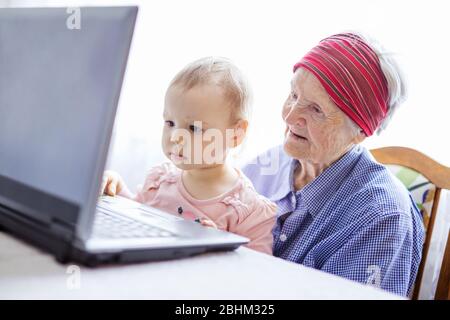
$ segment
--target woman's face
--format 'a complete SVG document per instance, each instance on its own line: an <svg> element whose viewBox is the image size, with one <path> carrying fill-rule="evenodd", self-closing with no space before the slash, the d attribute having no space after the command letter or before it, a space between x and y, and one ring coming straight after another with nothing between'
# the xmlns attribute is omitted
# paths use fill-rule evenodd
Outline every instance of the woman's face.
<svg viewBox="0 0 450 320"><path fill-rule="evenodd" d="M355 131L350 121L344 113L333 103L328 94L321 84L313 74L303 68L299 68L295 73L291 82L291 91L283 107L282 116L286 124L284 148L287 154L294 158L311 162L316 164L329 165L339 158L355 143L362 141L363 135Z"/></svg>

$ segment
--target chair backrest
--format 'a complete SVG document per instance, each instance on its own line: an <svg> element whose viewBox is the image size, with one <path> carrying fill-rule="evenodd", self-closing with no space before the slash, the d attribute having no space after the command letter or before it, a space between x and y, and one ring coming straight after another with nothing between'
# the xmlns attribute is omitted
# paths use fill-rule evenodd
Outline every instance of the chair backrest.
<svg viewBox="0 0 450 320"><path fill-rule="evenodd" d="M422 214L426 233L421 262L419 268L412 298L416 300L420 291L424 268L426 263L428 253L440 197L441 189L450 189L450 168L445 166L416 150L404 147L394 147L377 148L370 151L377 161L385 165L403 182L410 192Z"/></svg>
<svg viewBox="0 0 450 320"><path fill-rule="evenodd" d="M450 300L450 229L449 231L448 238L441 266L440 273L437 286L435 297L436 300Z"/></svg>

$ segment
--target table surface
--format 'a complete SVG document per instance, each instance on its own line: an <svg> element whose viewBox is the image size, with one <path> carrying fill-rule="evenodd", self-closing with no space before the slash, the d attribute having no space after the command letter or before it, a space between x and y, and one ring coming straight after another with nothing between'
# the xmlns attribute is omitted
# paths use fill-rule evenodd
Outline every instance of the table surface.
<svg viewBox="0 0 450 320"><path fill-rule="evenodd" d="M232 252L212 253L176 260L123 265L114 265L92 269L80 266L58 264L52 256L33 247L3 232L0 232L0 299L176 299L338 299L401 299L403 298L372 287L360 284L242 247Z"/></svg>

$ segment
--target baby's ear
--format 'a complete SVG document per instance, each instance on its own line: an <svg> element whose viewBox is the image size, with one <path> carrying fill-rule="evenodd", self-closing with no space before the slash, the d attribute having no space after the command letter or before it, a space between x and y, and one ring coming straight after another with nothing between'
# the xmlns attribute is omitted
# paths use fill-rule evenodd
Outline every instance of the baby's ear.
<svg viewBox="0 0 450 320"><path fill-rule="evenodd" d="M248 121L244 119L239 119L234 126L234 130L232 138L232 147L236 147L242 143L246 135L248 126Z"/></svg>

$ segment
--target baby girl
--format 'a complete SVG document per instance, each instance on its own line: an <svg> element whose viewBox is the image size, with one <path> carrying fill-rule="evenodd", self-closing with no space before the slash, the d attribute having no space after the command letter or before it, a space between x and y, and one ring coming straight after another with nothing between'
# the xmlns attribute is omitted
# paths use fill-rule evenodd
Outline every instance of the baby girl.
<svg viewBox="0 0 450 320"><path fill-rule="evenodd" d="M165 156L172 161L154 167L149 170L142 188L134 194L128 189L120 175L111 171L105 171L101 193L113 196L117 194L176 215L249 238L248 247L268 254L272 253L272 229L274 222L276 208L274 204L256 192L252 184L239 169L233 167L225 161L231 149L240 145L245 137L248 125L249 91L245 80L239 69L228 60L223 58L208 57L196 61L188 65L176 75L167 89L163 117L165 122L162 137L162 148Z"/></svg>

